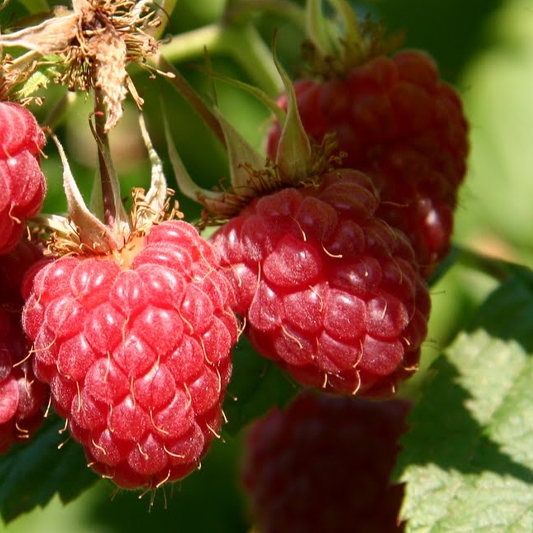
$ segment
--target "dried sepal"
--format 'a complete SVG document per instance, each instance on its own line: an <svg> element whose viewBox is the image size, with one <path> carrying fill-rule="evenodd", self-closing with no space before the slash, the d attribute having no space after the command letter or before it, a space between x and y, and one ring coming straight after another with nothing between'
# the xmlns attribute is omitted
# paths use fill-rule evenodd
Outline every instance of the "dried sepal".
<svg viewBox="0 0 533 533"><path fill-rule="evenodd" d="M225 118L215 106L205 111L206 105L202 103L203 114L215 118L217 122L217 132L222 132L222 138L229 160L230 184L225 188L220 181L220 188L208 190L197 185L189 175L171 139L170 129L164 113L164 123L169 155L180 191L189 198L201 204L204 208L200 228L223 223L236 215L255 197L271 193L286 187L314 186L318 184L320 176L328 170L339 166L343 155L336 154L337 143L335 134L328 135L318 144L311 141L304 128L299 114L294 87L290 78L277 59L273 45L273 59L287 94L288 103L286 112L266 94L258 88L207 70L209 75L247 91L274 112L281 125L281 134L275 161L270 161L251 146L247 141ZM196 108L196 96L190 104ZM184 97L189 101L189 94L185 91Z"/></svg>
<svg viewBox="0 0 533 533"><path fill-rule="evenodd" d="M43 56L53 54L61 54L70 46L72 41L76 37L79 15L76 13L59 6L52 11L53 17L42 22L34 26L27 27L12 33L3 33L0 37L0 45L7 47L19 47L36 52Z"/></svg>
<svg viewBox="0 0 533 533"><path fill-rule="evenodd" d="M166 179L163 170L163 164L151 141L143 115L139 114L139 121L141 132L149 157L151 165L151 181L149 190L146 192L141 188L136 188L132 190L133 204L130 216L133 231L138 234L143 234L147 233L150 227L154 224L175 218L183 218L183 214L179 210L178 202L171 199L175 191L168 188Z"/></svg>
<svg viewBox="0 0 533 533"><path fill-rule="evenodd" d="M56 144L63 167L63 185L67 201L69 217L68 226L72 228L64 245L55 246L63 251L69 244L76 245L79 253L88 254L92 253L97 254L106 254L122 246L124 242L117 242L116 238L111 229L98 219L87 207L79 189L73 176L65 153L61 144L55 135L51 136Z"/></svg>
<svg viewBox="0 0 533 533"><path fill-rule="evenodd" d="M22 62L19 57L16 61L11 55L7 54L1 58L1 45L0 47L0 101L7 101L11 100L23 105L29 104L33 101L41 102L41 98L30 96L36 91L46 86L49 80L44 73L37 69L36 55L35 52L29 52Z"/></svg>
<svg viewBox="0 0 533 533"><path fill-rule="evenodd" d="M229 206L235 205L238 200L235 194L205 189L196 184L190 176L179 154L174 145L168 122L165 114L163 120L168 150L168 154L174 173L177 184L182 194L194 201L198 202L210 211L219 213L222 217L225 215L230 216L235 210Z"/></svg>

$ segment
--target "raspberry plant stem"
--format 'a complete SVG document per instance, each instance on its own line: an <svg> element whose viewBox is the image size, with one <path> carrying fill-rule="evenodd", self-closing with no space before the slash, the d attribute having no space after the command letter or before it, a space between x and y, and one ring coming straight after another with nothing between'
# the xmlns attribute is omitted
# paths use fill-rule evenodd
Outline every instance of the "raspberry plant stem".
<svg viewBox="0 0 533 533"><path fill-rule="evenodd" d="M111 178L102 150L98 148L98 159L100 175L103 207L103 221L108 227L112 227L115 221L116 215L114 192L112 187ZM103 94L100 88L94 87L95 103L95 131L102 145L109 149L109 139L105 129L106 118L105 107L103 103Z"/></svg>
<svg viewBox="0 0 533 533"><path fill-rule="evenodd" d="M468 267L484 273L497 281L502 282L509 278L512 274L513 264L503 260L484 255L471 249L462 248L458 248L458 262Z"/></svg>
<svg viewBox="0 0 533 533"><path fill-rule="evenodd" d="M160 54L172 63L189 61L203 56L206 50L210 55L228 55L232 57L255 83L271 96L277 96L283 89L283 85L274 64L271 51L252 24L234 25L213 24L175 36L167 43L160 46Z"/></svg>
<svg viewBox="0 0 533 533"><path fill-rule="evenodd" d="M164 0L159 3L159 9L162 14L161 18L161 23L152 33L153 38L159 39L162 37L177 3L177 0Z"/></svg>
<svg viewBox="0 0 533 533"><path fill-rule="evenodd" d="M225 20L230 21L243 20L248 19L252 12L265 13L271 13L293 23L296 26L305 29L305 14L302 8L292 3L285 0L229 0L225 13Z"/></svg>

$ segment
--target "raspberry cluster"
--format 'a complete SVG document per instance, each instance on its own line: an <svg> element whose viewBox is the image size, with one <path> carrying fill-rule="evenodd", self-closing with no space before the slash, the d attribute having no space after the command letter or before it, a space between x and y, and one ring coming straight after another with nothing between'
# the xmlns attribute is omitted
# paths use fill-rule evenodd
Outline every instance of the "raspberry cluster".
<svg viewBox="0 0 533 533"><path fill-rule="evenodd" d="M440 79L437 67L431 56L416 50L403 50L392 55L360 56L357 64L346 63L343 68L313 78L296 80L277 101L287 114L283 125L275 118L266 138L267 155L273 162L277 181L260 176L253 200L211 238L221 253L237 295L235 311L246 317L246 331L257 351L287 369L299 383L338 393L383 397L394 393L398 384L416 370L421 346L426 336L430 305L426 282L449 252L458 191L465 175L468 150L468 126L459 96L451 86ZM308 157L301 142L289 140L296 130L311 140L314 162L330 158L330 138L335 138L336 147L330 167L307 166L307 175L293 163L299 150L301 158Z"/></svg>
<svg viewBox="0 0 533 533"><path fill-rule="evenodd" d="M201 190L178 164L177 181L184 193L204 205L199 227L224 222L206 241L191 223L180 219L143 121L140 125L153 169L149 191L134 188L131 213L126 213L106 136L119 118L127 87L136 95L124 66L141 51L141 33L134 40L123 35L137 27L124 23L131 2L111 12L109 2L96 2L77 13L76 48L69 51L69 72L96 91L92 123L101 179L87 207L58 140L68 216L39 214L47 186L38 159L46 139L34 116L22 105L0 100L0 454L33 435L47 411L65 419L65 428L83 448L89 467L121 488L153 490L184 477L197 468L222 428L224 399L232 372L232 350L238 339L239 323L259 354L275 362L299 384L316 390L302 394L286 412L274 411L250 431L244 483L252 497L252 509L262 532L303 531L329 532L350 531L404 531L397 518L402 489L388 484L408 406L398 401L370 402L392 397L400 384L417 370L431 308L427 280L449 251L458 191L466 172L468 126L457 92L441 80L435 63L426 53L411 51L365 56L342 71L293 82L281 72L287 94L278 97L279 109L265 140L267 157L252 150L226 119L183 90L225 144L229 154L231 185L223 190ZM114 63L100 50L84 63L83 53L112 41L122 60ZM32 38L40 39L44 27L33 29ZM309 1L308 7L314 14L319 3ZM331 3L346 15L343 2ZM0 85L0 98L11 93Z"/></svg>
<svg viewBox="0 0 533 533"><path fill-rule="evenodd" d="M43 203L46 187L45 178L40 168L40 151L45 143L45 136L32 113L17 103L0 101L0 402L0 454L7 452L13 444L27 441L42 423L44 414L43 408L48 400L48 389L46 385L36 380L32 369L31 346L22 329L20 321L24 303L21 293L23 275L41 256L41 251L23 238L26 219L37 214Z"/></svg>
<svg viewBox="0 0 533 533"><path fill-rule="evenodd" d="M45 406L50 403L55 413L66 419L70 434L83 445L89 466L121 487L151 489L182 478L198 467L212 440L219 435L223 417L222 404L232 368L230 352L238 337L238 324L229 304L234 300L228 281L219 271L219 255L191 224L179 220L155 221L159 215L165 220L164 203L159 214L146 200L131 219L140 226L105 228L80 202L73 182L64 185L71 212L84 211L81 228L53 219L53 228L47 257L22 235L27 221L41 209L46 186L39 164L39 153L46 140L32 113L16 103L0 102L0 187L3 191L0 210L0 453L6 453L14 443L30 439L43 421ZM105 235L116 229L120 247ZM45 229L33 228L32 234L37 241ZM163 185L158 196L165 198L166 190ZM99 252L99 238L104 244L104 252Z"/></svg>

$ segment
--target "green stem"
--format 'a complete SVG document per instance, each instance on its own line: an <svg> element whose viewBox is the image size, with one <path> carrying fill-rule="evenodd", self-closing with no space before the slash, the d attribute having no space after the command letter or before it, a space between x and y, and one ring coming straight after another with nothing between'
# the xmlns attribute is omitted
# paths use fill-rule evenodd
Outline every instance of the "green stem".
<svg viewBox="0 0 533 533"><path fill-rule="evenodd" d="M228 32L227 39L233 38L230 43L234 58L255 83L265 91L270 96L274 97L280 94L284 88L283 83L275 64L272 51L265 43L254 26L248 24L237 29L240 31Z"/></svg>
<svg viewBox="0 0 533 533"><path fill-rule="evenodd" d="M280 17L290 22L305 31L306 22L304 9L286 0L237 0L229 3L225 13L225 20L230 23L235 22L239 20L243 21L249 18L252 13L256 11L263 13L270 13Z"/></svg>
<svg viewBox="0 0 533 533"><path fill-rule="evenodd" d="M161 38L167 26L178 0L164 0L159 3L159 9L161 12L160 18L161 22L160 26L155 29L152 33L152 36L157 39Z"/></svg>
<svg viewBox="0 0 533 533"><path fill-rule="evenodd" d="M511 274L512 264L503 260L488 256L482 254L473 250L464 248L458 248L458 261L464 265L484 273L500 282L505 281Z"/></svg>
<svg viewBox="0 0 533 533"><path fill-rule="evenodd" d="M277 96L283 89L283 85L272 58L272 53L255 28L251 23L235 26L216 23L175 36L172 40L160 47L160 53L169 61L175 63L202 57L207 49L208 54L225 55L230 56L239 64L255 83L271 96Z"/></svg>
<svg viewBox="0 0 533 533"><path fill-rule="evenodd" d="M203 56L205 49L212 53L219 51L224 49L223 40L223 27L219 24L212 24L174 36L170 41L160 45L159 53L169 61L175 63L189 61Z"/></svg>

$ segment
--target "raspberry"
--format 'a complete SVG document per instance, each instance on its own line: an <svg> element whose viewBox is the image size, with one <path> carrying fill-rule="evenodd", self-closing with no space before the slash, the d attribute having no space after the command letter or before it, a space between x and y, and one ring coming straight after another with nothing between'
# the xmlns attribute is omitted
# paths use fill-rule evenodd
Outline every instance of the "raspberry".
<svg viewBox="0 0 533 533"><path fill-rule="evenodd" d="M398 519L403 493L403 485L391 485L389 481L399 448L398 439L407 430L405 420L410 404L398 399L376 402L358 398L345 398L311 394L306 391L299 395L285 411L273 410L265 418L254 423L249 429L246 437L242 481L248 497L251 514L262 533L306 532L323 533L336 533L351 531L388 533L404 531L405 524Z"/></svg>
<svg viewBox="0 0 533 533"><path fill-rule="evenodd" d="M287 188L254 200L212 236L212 241L221 253L236 294L235 311L246 317L246 333L259 353L275 361L301 383L338 393L382 396L391 394L399 381L409 376L417 367L421 344L426 335L430 303L426 284L418 272L412 248L403 233L389 226L374 214L380 200L369 178L361 172L343 169L324 174L318 187Z"/></svg>
<svg viewBox="0 0 533 533"><path fill-rule="evenodd" d="M0 254L4 254L10 251L20 239L24 229L24 220L38 213L42 205L46 189L46 181L39 165L39 152L45 143L45 137L31 112L16 103L0 102L0 189L3 193L0 197Z"/></svg>
<svg viewBox="0 0 533 533"><path fill-rule="evenodd" d="M24 240L19 242L11 253L0 257L0 454L7 452L14 443L27 441L41 425L44 417L43 409L49 398L48 387L34 378L30 354L30 347L21 327L20 318L23 302L20 292L20 287L23 274L40 258L40 250Z"/></svg>
<svg viewBox="0 0 533 533"><path fill-rule="evenodd" d="M228 281L217 271L219 258L211 246L189 223L173 220L153 226L145 237L135 237L116 255L88 257L67 255L45 265L32 277L23 314L23 328L34 343L36 376L51 386L53 405L57 413L67 419L72 434L84 447L89 464L95 471L124 488L155 488L166 482L180 479L195 469L221 426L223 396L231 371L230 351L237 338L237 322L228 304L230 296Z"/></svg>
<svg viewBox="0 0 533 533"><path fill-rule="evenodd" d="M305 131L319 143L327 132L336 132L340 151L347 153L342 166L362 170L371 176L379 189L382 201L377 213L388 223L404 231L412 243L419 263L423 268L424 274L427 278L449 251L458 189L465 176L468 151L468 127L459 96L451 86L440 80L436 65L432 58L422 51L404 50L391 57L377 56L352 69L341 79L337 78L320 81L301 79L294 83L299 111ZM275 122L268 135L267 150L269 157L275 160L280 131L279 123ZM278 99L282 109L287 107L287 99L285 94Z"/></svg>

